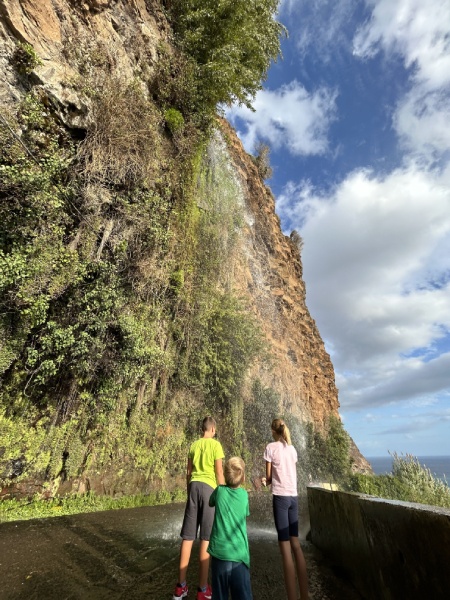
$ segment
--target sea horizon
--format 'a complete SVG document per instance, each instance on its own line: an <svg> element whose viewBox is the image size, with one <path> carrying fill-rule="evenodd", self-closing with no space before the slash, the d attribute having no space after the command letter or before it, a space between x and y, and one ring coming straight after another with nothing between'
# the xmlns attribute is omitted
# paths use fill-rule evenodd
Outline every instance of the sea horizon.
<svg viewBox="0 0 450 600"><path fill-rule="evenodd" d="M443 480L450 481L450 455L436 455L418 456L412 455L424 467L430 470L431 473L436 477ZM379 475L392 472L393 457L389 455L387 456L377 456L373 457L365 456L366 460L371 464L374 474ZM399 457L405 457L410 455L410 453L398 454Z"/></svg>

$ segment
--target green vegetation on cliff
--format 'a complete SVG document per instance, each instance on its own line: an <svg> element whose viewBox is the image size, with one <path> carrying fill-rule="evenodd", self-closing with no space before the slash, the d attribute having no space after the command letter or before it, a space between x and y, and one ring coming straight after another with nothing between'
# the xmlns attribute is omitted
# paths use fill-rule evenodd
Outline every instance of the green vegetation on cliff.
<svg viewBox="0 0 450 600"><path fill-rule="evenodd" d="M389 499L418 503L450 508L450 489L447 482L439 479L432 474L430 470L420 464L419 460L412 455L400 456L394 452L392 473L384 475L372 475L354 474L351 479L350 484L351 491L358 492Z"/></svg>
<svg viewBox="0 0 450 600"><path fill-rule="evenodd" d="M250 363L265 352L260 329L244 301L236 296L228 276L243 224L243 197L236 178L228 166L226 145L213 120L218 102L250 102L270 64L279 54L279 35L284 29L272 18L277 2L270 0L257 4L238 2L173 2L170 12L178 46L159 45L157 66L150 70L145 63L145 45L136 53L135 78L128 78L114 59L114 49L84 37L64 45L64 52L77 74L64 84L72 86L90 112L82 129L67 128L53 99L29 76L40 60L31 46L19 46L10 59L25 92L16 106L1 107L0 134L0 487L18 484L22 494L52 497L68 481L93 480L100 473L113 482L102 491L112 494L148 490L169 475L182 477L187 446L197 434L197 421L207 411L217 415L228 451L242 449L243 405L241 390Z"/></svg>
<svg viewBox="0 0 450 600"><path fill-rule="evenodd" d="M228 103L239 102L251 107L251 102L266 75L271 62L277 60L280 54L280 36L287 33L285 28L273 18L280 0L266 0L255 2L244 0L173 0L171 11L175 32L183 49L195 62L200 87L199 91L203 102L215 108L218 103Z"/></svg>

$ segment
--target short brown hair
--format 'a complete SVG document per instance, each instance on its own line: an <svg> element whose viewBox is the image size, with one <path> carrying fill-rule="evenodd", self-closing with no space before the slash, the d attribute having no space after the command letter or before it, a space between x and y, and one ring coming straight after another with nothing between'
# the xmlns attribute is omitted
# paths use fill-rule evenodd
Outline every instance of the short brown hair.
<svg viewBox="0 0 450 600"><path fill-rule="evenodd" d="M226 483L229 487L238 487L243 482L245 475L245 464L242 458L236 456L229 459L225 464L224 471L224 475Z"/></svg>
<svg viewBox="0 0 450 600"><path fill-rule="evenodd" d="M216 426L216 422L214 418L210 416L207 416L203 419L202 424L202 431L204 432L209 431L214 427Z"/></svg>

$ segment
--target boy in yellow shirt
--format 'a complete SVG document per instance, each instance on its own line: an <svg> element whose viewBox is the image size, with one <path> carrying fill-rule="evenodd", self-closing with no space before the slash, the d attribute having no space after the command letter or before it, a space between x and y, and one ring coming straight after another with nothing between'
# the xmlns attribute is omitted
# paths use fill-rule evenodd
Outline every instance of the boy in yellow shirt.
<svg viewBox="0 0 450 600"><path fill-rule="evenodd" d="M208 547L214 516L214 508L209 506L209 498L216 487L225 483L223 472L222 461L224 454L222 446L214 437L216 433L216 422L212 417L208 416L203 419L202 426L203 436L191 445L188 456L186 476L188 497L181 532L182 542L180 552L179 577L173 596L173 600L179 600L186 597L188 593L186 578L193 543L200 526L199 583L196 600L210 600L212 596L211 588L208 584L209 558Z"/></svg>

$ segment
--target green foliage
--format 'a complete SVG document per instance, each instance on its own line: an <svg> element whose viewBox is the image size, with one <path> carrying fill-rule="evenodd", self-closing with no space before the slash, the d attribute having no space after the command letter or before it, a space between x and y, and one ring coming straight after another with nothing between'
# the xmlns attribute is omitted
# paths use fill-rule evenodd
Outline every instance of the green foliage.
<svg viewBox="0 0 450 600"><path fill-rule="evenodd" d="M270 387L265 387L259 379L255 379L252 384L250 400L244 404L244 429L245 437L247 472L249 473L253 470L255 475L260 475L262 471L264 449L270 439L270 428L272 421L277 415L279 410L280 398L279 394ZM289 417L289 424L292 419L292 414Z"/></svg>
<svg viewBox="0 0 450 600"><path fill-rule="evenodd" d="M233 398L238 394L246 372L253 359L263 350L263 344L261 334L256 322L249 314L238 300L226 294L221 294L210 299L209 306L199 315L200 319L196 337L193 342L192 352L195 356L190 372L191 385L201 385L209 398L213 399L216 407L230 406Z"/></svg>
<svg viewBox="0 0 450 600"><path fill-rule="evenodd" d="M173 4L172 15L173 26L184 51L195 60L198 67L198 79L201 84L200 92L204 103L214 109L218 103L230 104L236 101L249 106L252 99L261 86L261 80L265 78L271 61L277 59L280 54L280 37L285 31L284 27L273 18L280 0L264 0L257 2L250 2L246 0L179 0Z"/></svg>
<svg viewBox="0 0 450 600"><path fill-rule="evenodd" d="M172 48L165 44L161 44L158 48L158 60L152 77L149 82L149 87L156 102L162 107L171 107L180 111L184 116L198 120L199 116L206 109L202 105L199 92L198 68L193 58L188 56L181 51Z"/></svg>
<svg viewBox="0 0 450 600"><path fill-rule="evenodd" d="M442 481L433 475L430 470L421 465L413 455L399 456L394 452L392 473L385 475L374 475L354 474L349 483L349 489L352 491L389 499L419 503L450 508L450 489L446 481Z"/></svg>
<svg viewBox="0 0 450 600"><path fill-rule="evenodd" d="M36 53L32 45L28 43L18 42L11 60L12 64L16 67L17 71L22 74L29 75L34 71L36 67L42 65L42 61Z"/></svg>
<svg viewBox="0 0 450 600"><path fill-rule="evenodd" d="M49 448L44 449L47 437L48 420L44 418L36 422L34 427L30 427L28 422L21 420L14 420L7 418L4 414L0 414L0 451L2 466L0 477L0 485L5 485L9 478L13 477L20 481L21 476L31 467L35 472L40 473L44 472L48 464L50 456Z"/></svg>
<svg viewBox="0 0 450 600"><path fill-rule="evenodd" d="M345 483L350 475L351 467L351 462L349 453L350 449L350 439L342 424L341 420L336 416L330 415L326 423L324 432L319 431L310 422L306 426L306 457L304 469L308 474L308 479L317 480L324 482Z"/></svg>
<svg viewBox="0 0 450 600"><path fill-rule="evenodd" d="M183 116L176 108L170 108L165 111L164 116L166 125L170 132L174 135L182 131L185 124Z"/></svg>
<svg viewBox="0 0 450 600"><path fill-rule="evenodd" d="M172 493L162 490L147 494L140 494L115 498L104 496L99 496L92 492L81 495L75 495L64 497L59 497L43 500L37 496L31 500L3 500L0 504L0 523L4 522L43 518L92 512L160 505L185 500L185 490L178 490Z"/></svg>
<svg viewBox="0 0 450 600"><path fill-rule="evenodd" d="M78 258L65 244L65 237L72 220L66 209L71 199L73 191L67 181L67 173L73 157L73 148L51 117L45 105L38 96L31 94L25 98L16 115L10 118L10 128L22 128L21 144L2 123L0 123L1 137L9 139L0 152L0 193L2 200L0 207L0 323L1 337L6 341L4 349L0 349L0 364L3 372L17 355L17 349L31 330L45 322L51 300L61 295L67 286L67 281L78 277L80 266Z"/></svg>
<svg viewBox="0 0 450 600"><path fill-rule="evenodd" d="M125 479L129 470L137 470L148 480L182 473L194 423L206 409L219 412L233 447L240 447L243 424L242 384L250 363L264 349L259 326L244 304L233 295L229 274L243 226L242 191L228 164L223 140L215 150L215 160L208 163L204 132L209 130L213 106L204 103L198 87L200 69L194 58L178 50L161 63L160 80L154 89L159 107L149 100L142 82L122 80L110 49L94 46L91 54L79 52L75 58L85 81L80 93L87 94L92 109L84 141L71 140L44 93L32 93L0 121L0 294L0 470L3 486L35 478L53 495L62 481L100 470L110 470ZM172 136L163 135L163 116Z"/></svg>

